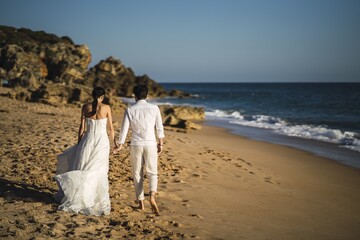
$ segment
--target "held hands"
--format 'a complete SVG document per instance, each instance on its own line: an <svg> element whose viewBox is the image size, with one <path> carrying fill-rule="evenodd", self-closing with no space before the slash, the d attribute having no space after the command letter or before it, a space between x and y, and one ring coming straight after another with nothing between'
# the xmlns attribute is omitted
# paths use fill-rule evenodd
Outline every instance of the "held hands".
<svg viewBox="0 0 360 240"><path fill-rule="evenodd" d="M123 144L118 144L116 141L113 148L113 154L115 154L119 152L122 148Z"/></svg>

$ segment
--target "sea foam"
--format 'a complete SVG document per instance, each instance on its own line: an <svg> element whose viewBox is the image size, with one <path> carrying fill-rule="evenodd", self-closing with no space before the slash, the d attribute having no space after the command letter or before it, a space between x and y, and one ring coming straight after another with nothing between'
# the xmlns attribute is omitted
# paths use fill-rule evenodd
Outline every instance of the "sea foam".
<svg viewBox="0 0 360 240"><path fill-rule="evenodd" d="M291 124L280 118L271 116L261 115L245 115L238 111L224 111L219 109L212 111L206 111L205 114L207 118L213 118L225 120L230 124L267 129L279 134L296 137L334 143L340 145L338 146L343 147L360 152L360 141L356 133L348 131L343 131L336 129L331 129L325 126L316 126L303 124L301 125Z"/></svg>

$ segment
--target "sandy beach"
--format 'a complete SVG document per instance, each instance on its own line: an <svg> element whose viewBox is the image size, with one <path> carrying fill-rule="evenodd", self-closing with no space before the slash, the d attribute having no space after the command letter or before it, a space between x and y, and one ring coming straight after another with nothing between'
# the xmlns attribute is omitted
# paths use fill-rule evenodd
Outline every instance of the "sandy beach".
<svg viewBox="0 0 360 240"><path fill-rule="evenodd" d="M75 106L55 107L38 103L21 102L1 96L0 117L0 153L1 157L0 180L0 238L7 239L188 239L331 239L357 239L360 235L360 170L339 164L329 159L318 157L306 152L283 146L256 141L230 134L224 129L206 126L200 130L184 132L173 128L166 128L165 148L159 159L159 186L158 203L161 213L159 217L152 215L148 201L145 212L136 211L135 206L128 146L119 155L110 155L110 167L109 176L112 211L110 215L101 217L77 215L59 211L53 197L57 187L53 179L56 169L56 155L76 143L80 108ZM123 113L119 111L114 114L114 125L118 131Z"/></svg>

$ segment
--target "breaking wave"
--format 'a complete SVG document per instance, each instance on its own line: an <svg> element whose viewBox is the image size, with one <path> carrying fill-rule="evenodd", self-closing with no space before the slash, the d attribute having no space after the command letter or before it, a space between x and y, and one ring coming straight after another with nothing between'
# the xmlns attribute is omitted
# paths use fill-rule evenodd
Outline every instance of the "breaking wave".
<svg viewBox="0 0 360 240"><path fill-rule="evenodd" d="M271 116L261 115L247 115L237 111L224 111L219 109L212 111L206 111L206 118L216 118L224 120L231 124L267 129L279 134L290 136L298 137L306 139L310 139L338 144L339 146L360 152L360 137L357 133L348 131L343 131L336 129L332 129L325 126L318 126L302 124L301 125L291 124L280 118Z"/></svg>

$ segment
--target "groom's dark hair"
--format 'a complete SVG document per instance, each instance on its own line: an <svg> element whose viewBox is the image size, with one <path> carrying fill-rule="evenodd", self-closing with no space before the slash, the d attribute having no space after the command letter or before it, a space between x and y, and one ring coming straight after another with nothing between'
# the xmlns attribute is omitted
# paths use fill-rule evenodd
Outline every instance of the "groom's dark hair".
<svg viewBox="0 0 360 240"><path fill-rule="evenodd" d="M137 99L139 100L146 99L148 94L148 90L147 86L143 85L137 85L133 88L133 92Z"/></svg>

